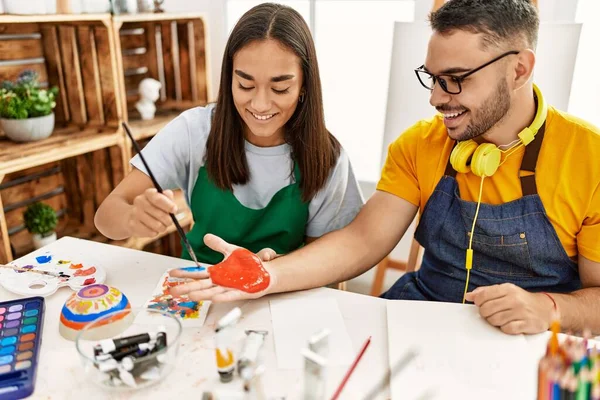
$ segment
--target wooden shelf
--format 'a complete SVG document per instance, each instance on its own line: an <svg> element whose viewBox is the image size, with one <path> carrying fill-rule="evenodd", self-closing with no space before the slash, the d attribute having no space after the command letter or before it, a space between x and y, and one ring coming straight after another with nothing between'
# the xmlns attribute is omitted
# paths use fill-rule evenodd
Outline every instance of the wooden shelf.
<svg viewBox="0 0 600 400"><path fill-rule="evenodd" d="M206 13L168 13L146 13L128 14L114 15L113 20L118 23L137 22L162 21L177 20L186 20L191 19L206 18Z"/></svg>
<svg viewBox="0 0 600 400"><path fill-rule="evenodd" d="M14 142L5 137L0 137L0 176L25 169L83 154L116 145L123 140L122 135L117 128L100 128L86 127L83 131L73 125L68 127L56 129L49 138L39 141L23 143Z"/></svg>
<svg viewBox="0 0 600 400"><path fill-rule="evenodd" d="M50 23L73 22L107 21L108 23L111 19L111 14L107 13L101 14L45 14L27 15L5 14L0 15L0 24L5 23Z"/></svg>
<svg viewBox="0 0 600 400"><path fill-rule="evenodd" d="M154 119L150 120L133 119L129 121L128 125L130 126L134 137L137 141L152 137L171 121L178 116L181 112L164 112L160 113L157 113Z"/></svg>

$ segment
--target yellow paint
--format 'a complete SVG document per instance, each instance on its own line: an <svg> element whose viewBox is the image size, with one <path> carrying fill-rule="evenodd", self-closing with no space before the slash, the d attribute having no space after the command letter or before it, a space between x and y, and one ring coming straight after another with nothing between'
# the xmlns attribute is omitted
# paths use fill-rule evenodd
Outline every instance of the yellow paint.
<svg viewBox="0 0 600 400"><path fill-rule="evenodd" d="M229 349L227 349L227 357L224 357L220 350L217 347L216 351L217 367L219 369L227 369L234 364L234 359L232 351Z"/></svg>

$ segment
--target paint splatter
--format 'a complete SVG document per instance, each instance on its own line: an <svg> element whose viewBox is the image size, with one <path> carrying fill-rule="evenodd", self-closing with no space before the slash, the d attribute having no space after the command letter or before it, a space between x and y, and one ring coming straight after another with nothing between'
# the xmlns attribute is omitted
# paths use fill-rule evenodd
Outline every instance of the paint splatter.
<svg viewBox="0 0 600 400"><path fill-rule="evenodd" d="M64 260L59 260L57 264L60 265L62 265L70 263L70 261Z"/></svg>
<svg viewBox="0 0 600 400"><path fill-rule="evenodd" d="M85 280L83 284L84 286L94 284L96 282L95 278L89 278Z"/></svg>
<svg viewBox="0 0 600 400"><path fill-rule="evenodd" d="M161 310L177 316L183 319L195 319L199 317L199 312L202 307L203 302L192 301L183 297L173 297L170 293L170 288L185 283L185 281L177 278L172 278L166 275L162 284L162 294L157 295L149 302L148 307L154 309Z"/></svg>
<svg viewBox="0 0 600 400"><path fill-rule="evenodd" d="M40 264L44 264L48 263L52 260L52 256L50 255L43 255L45 256L40 256L36 257L36 261Z"/></svg>
<svg viewBox="0 0 600 400"><path fill-rule="evenodd" d="M96 268L94 267L92 267L84 270L80 269L76 271L74 275L75 277L82 276L88 276L93 274L96 272Z"/></svg>
<svg viewBox="0 0 600 400"><path fill-rule="evenodd" d="M15 271L18 273L23 273L27 271L22 271L26 269L28 269L26 270L32 269L35 267L32 265L27 265L20 268L23 270L19 271Z"/></svg>
<svg viewBox="0 0 600 400"><path fill-rule="evenodd" d="M183 267L178 269L188 272L201 272L206 270L206 268L202 267L195 266L192 266L188 267Z"/></svg>
<svg viewBox="0 0 600 400"><path fill-rule="evenodd" d="M191 319L198 318L200 309L203 303L179 298L174 298L170 295L163 294L152 299L148 305L148 308L155 309L167 312L173 315L176 315L183 319Z"/></svg>
<svg viewBox="0 0 600 400"><path fill-rule="evenodd" d="M68 268L73 269L80 269L84 266L81 264L70 264L72 265Z"/></svg>

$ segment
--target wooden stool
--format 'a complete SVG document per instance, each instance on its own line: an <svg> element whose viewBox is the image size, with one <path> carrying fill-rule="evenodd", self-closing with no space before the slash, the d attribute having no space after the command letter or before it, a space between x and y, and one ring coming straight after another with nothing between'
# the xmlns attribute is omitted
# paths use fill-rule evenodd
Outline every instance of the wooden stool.
<svg viewBox="0 0 600 400"><path fill-rule="evenodd" d="M371 291L371 295L376 297L381 294L386 271L389 268L409 272L414 271L418 269L417 264L421 248L418 242L413 239L410 249L408 260L404 261L393 260L388 254L376 267L376 272Z"/></svg>

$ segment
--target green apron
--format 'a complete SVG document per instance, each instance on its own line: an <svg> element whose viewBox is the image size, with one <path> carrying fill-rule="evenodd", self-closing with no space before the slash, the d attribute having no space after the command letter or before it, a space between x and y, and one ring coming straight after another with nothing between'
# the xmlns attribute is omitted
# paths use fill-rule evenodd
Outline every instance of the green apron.
<svg viewBox="0 0 600 400"><path fill-rule="evenodd" d="M276 193L265 208L256 210L245 207L237 200L232 191L220 189L211 182L204 167L200 169L191 197L191 209L194 221L193 229L186 235L199 261L209 264L215 264L223 260L223 255L207 247L202 240L206 233L210 233L219 236L229 243L246 248L255 253L266 247L272 248L277 254L285 254L297 249L303 244L308 216L308 202L302 202L302 192L299 186L300 173L297 164L294 169L295 183L283 188ZM182 258L191 259L184 245Z"/></svg>

